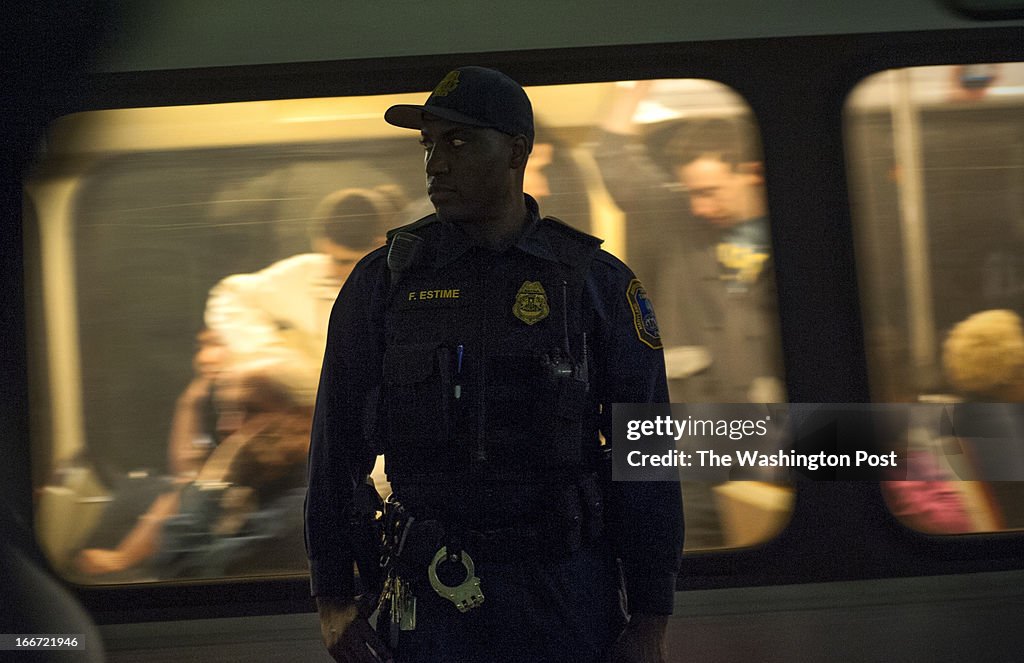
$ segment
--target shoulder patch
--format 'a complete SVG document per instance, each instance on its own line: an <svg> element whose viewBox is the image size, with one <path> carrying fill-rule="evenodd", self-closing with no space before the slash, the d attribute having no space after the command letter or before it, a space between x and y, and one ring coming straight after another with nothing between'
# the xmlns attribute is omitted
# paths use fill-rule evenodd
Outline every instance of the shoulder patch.
<svg viewBox="0 0 1024 663"><path fill-rule="evenodd" d="M644 287L638 279L634 278L629 283L626 290L626 297L633 316L634 327L640 341L652 349L659 349L663 347L652 303L648 297Z"/></svg>

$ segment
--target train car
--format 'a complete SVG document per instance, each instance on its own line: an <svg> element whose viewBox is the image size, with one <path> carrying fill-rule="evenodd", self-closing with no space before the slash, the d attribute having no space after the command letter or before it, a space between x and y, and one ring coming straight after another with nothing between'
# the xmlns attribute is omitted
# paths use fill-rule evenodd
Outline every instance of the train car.
<svg viewBox="0 0 1024 663"><path fill-rule="evenodd" d="M244 316L266 308L284 269L319 260L318 224L340 199L369 202L349 215L376 230L350 247L356 257L386 230L428 212L415 137L382 122L383 110L395 103L419 103L447 70L466 63L497 67L525 85L535 105L539 135L526 185L546 212L599 237L648 284L667 341L673 402L895 405L914 413L950 412L954 403L1000 403L1009 428L997 435L998 452L940 423L905 426L908 445L936 462L916 480L831 481L778 470L736 480L683 482L688 535L669 632L670 660L1016 660L1024 642L1016 627L1024 616L1024 497L1015 380L1024 376L1024 119L1024 4L1010 0L913 0L832 7L730 0L717 3L442 3L340 7L333 3L139 3L96 10L102 35L59 85L37 82L44 133L26 147L22 213L12 223L5 287L8 366L4 439L11 448L4 496L30 527L51 571L99 625L108 660L326 660L301 554L301 479L274 475L272 496L254 506L243 493L201 542L190 533L180 497L203 471L194 459L214 455L225 417L241 408L210 396L224 357L315 368L282 377L298 408L313 393L324 324L344 271L314 273L305 317L312 335L299 343L304 323ZM751 244L711 230L726 194L699 188L679 171L695 144L718 155L734 150L729 179L711 186L743 188L760 236ZM708 321L719 309L700 300L709 287L722 289L725 306L757 312ZM720 126L730 127L730 147L704 144ZM251 515L263 511L281 526L253 531ZM269 348L252 341L257 328L284 340ZM727 365L745 376L732 392L723 385ZM702 345L672 330L692 327L711 340ZM222 475L202 488L231 491Z"/></svg>

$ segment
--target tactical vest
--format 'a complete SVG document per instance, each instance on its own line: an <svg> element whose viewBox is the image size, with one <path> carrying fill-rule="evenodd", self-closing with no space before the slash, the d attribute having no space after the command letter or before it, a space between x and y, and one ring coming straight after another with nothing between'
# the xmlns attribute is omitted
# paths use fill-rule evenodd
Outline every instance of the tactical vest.
<svg viewBox="0 0 1024 663"><path fill-rule="evenodd" d="M466 243L454 252L447 240L459 231L429 217L389 235L391 282L384 314L385 340L382 392L376 426L378 442L386 456L386 471L391 483L424 484L478 479L536 483L584 467L587 445L597 445L596 407L589 392L589 364L583 291L586 272L601 242L553 219L543 218L527 231L527 238L502 253Z"/></svg>

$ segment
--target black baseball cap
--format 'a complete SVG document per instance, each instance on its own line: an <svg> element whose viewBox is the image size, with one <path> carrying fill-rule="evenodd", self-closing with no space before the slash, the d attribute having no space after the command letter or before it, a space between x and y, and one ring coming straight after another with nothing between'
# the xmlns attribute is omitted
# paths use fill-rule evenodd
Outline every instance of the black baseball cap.
<svg viewBox="0 0 1024 663"><path fill-rule="evenodd" d="M423 113L451 121L478 127L489 127L510 135L525 135L532 149L534 134L532 105L524 90L518 83L499 71L475 66L465 66L449 72L436 87L423 105L400 104L392 106L384 113L384 119L390 124L404 128L421 129Z"/></svg>

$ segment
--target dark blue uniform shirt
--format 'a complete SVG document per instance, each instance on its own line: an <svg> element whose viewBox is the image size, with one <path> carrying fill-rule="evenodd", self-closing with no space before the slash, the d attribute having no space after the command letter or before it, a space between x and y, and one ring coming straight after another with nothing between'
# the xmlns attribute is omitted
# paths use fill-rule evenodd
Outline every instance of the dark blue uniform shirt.
<svg viewBox="0 0 1024 663"><path fill-rule="evenodd" d="M668 402L664 361L650 304L628 266L598 247L600 242L555 220L539 218L535 201L527 197L533 220L515 244L500 253L477 245L459 227L429 217L404 228L424 240L412 268L399 274L389 271L386 246L368 255L354 268L332 311L312 431L306 511L306 539L313 595L353 596L355 588L347 511L353 492L371 470L377 452L385 452L388 477L398 498L405 503L404 489L427 482L452 487L452 514L463 514L474 526L512 522L533 504L510 497L517 486L566 482L590 467L591 451L600 450L600 434L612 445L611 404ZM678 483L614 482L608 488L604 533L623 565L631 613L670 614L683 540L681 498ZM585 366L580 379L553 380L558 362L571 358Z"/></svg>

